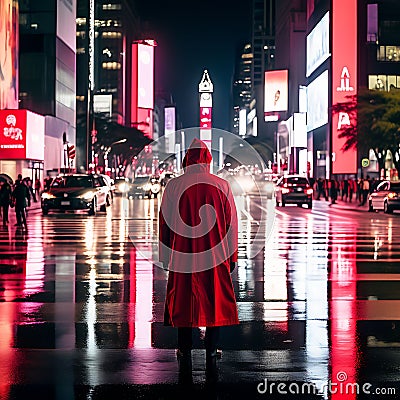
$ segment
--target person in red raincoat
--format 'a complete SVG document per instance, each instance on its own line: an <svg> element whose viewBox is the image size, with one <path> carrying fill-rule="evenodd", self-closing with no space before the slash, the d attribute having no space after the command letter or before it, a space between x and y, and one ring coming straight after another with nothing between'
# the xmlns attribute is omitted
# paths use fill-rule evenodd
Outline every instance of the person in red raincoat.
<svg viewBox="0 0 400 400"><path fill-rule="evenodd" d="M230 274L233 270L237 262L238 232L237 212L229 182L210 173L211 154L204 142L194 139L183 160L184 174L169 181L163 195L159 218L159 239L160 243L159 256L164 268L169 270L165 306L164 324L178 328L178 357L180 373L191 373L192 327L206 327L205 341L206 353L206 373L208 379L216 379L217 371L216 362L219 327L239 324L236 302Z"/></svg>

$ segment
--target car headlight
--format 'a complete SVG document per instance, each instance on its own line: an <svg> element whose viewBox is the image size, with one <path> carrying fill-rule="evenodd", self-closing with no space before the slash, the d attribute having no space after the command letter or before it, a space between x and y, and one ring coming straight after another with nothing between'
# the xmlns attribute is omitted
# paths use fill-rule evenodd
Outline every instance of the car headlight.
<svg viewBox="0 0 400 400"><path fill-rule="evenodd" d="M85 200L92 200L94 196L95 195L91 192L87 192L83 194L77 197L84 199Z"/></svg>
<svg viewBox="0 0 400 400"><path fill-rule="evenodd" d="M387 196L389 199L393 199L398 197L398 193L393 192L390 192L390 194L389 192Z"/></svg>
<svg viewBox="0 0 400 400"><path fill-rule="evenodd" d="M286 188L282 188L281 190L282 194L286 194L290 192L290 189Z"/></svg>
<svg viewBox="0 0 400 400"><path fill-rule="evenodd" d="M152 184L148 183L144 185L143 186L143 190L146 191L150 191L151 189L151 185Z"/></svg>
<svg viewBox="0 0 400 400"><path fill-rule="evenodd" d="M312 188L308 188L307 190L306 188L306 194L308 195L312 195L313 193L313 189Z"/></svg>
<svg viewBox="0 0 400 400"><path fill-rule="evenodd" d="M152 185L151 189L152 193L156 194L157 193L160 191L161 187L159 183L156 183Z"/></svg>
<svg viewBox="0 0 400 400"><path fill-rule="evenodd" d="M118 190L123 193L127 192L129 188L128 189L128 184L124 182L119 184L118 185Z"/></svg>
<svg viewBox="0 0 400 400"><path fill-rule="evenodd" d="M43 193L42 193L41 197L43 200L48 199L54 199L55 197L54 195L46 192L45 192Z"/></svg>

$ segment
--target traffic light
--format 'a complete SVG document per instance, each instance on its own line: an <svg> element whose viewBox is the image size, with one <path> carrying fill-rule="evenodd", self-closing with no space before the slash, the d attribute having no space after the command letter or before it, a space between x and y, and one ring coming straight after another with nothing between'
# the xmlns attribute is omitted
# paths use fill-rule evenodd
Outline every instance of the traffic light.
<svg viewBox="0 0 400 400"><path fill-rule="evenodd" d="M67 154L69 159L74 159L76 154L75 147L74 145L68 145L67 148Z"/></svg>

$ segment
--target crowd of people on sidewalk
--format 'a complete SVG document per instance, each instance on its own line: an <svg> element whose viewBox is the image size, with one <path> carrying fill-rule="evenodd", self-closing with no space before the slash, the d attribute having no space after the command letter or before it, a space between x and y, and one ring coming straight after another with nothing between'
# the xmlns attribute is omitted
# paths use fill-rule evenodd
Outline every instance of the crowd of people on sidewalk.
<svg viewBox="0 0 400 400"><path fill-rule="evenodd" d="M13 185L6 180L0 181L0 213L2 220L3 227L7 227L9 223L9 208L14 208L16 217L16 222L15 226L23 228L27 228L27 222L26 218L27 212L27 208L31 206L31 201L36 202L40 200L41 183L38 178L35 182L34 187L33 187L31 178L22 178L22 174L19 174Z"/></svg>
<svg viewBox="0 0 400 400"><path fill-rule="evenodd" d="M367 177L355 179L356 178L334 179L327 179L319 178L313 182L313 187L316 200L320 200L322 196L327 202L330 198L330 205L335 204L339 197L341 201L352 203L353 201L360 206L366 205L368 195L374 191L379 181L374 178L370 178L368 174Z"/></svg>

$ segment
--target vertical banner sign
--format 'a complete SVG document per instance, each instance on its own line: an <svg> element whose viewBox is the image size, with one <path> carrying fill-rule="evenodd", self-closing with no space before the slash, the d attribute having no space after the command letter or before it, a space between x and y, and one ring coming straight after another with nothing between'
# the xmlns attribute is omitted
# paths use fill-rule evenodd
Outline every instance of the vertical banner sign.
<svg viewBox="0 0 400 400"><path fill-rule="evenodd" d="M349 96L357 95L357 0L332 0L332 104L351 102ZM341 112L332 114L332 174L353 174L357 173L357 152L351 149L345 152L342 150L347 138L339 138L340 132L352 125L356 124L356 115L352 116L345 112Z"/></svg>
<svg viewBox="0 0 400 400"><path fill-rule="evenodd" d="M150 138L153 138L153 120L154 98L154 46L150 44L134 43L132 45L131 96L131 125L137 128Z"/></svg>

